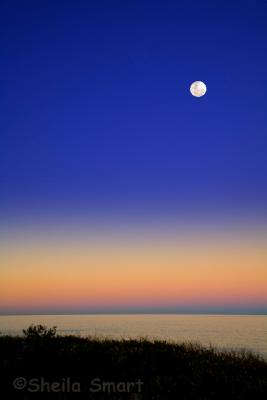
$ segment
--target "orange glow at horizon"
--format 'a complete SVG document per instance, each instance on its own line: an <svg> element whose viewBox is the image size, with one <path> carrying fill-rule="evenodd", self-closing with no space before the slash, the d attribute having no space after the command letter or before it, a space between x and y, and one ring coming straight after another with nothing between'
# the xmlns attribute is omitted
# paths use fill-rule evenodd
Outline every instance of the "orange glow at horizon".
<svg viewBox="0 0 267 400"><path fill-rule="evenodd" d="M163 239L154 241L128 242L123 240L112 242L88 242L80 244L75 241L64 244L59 241L53 244L35 243L19 246L11 243L2 247L0 257L1 269L0 298L1 310L36 307L50 308L69 307L90 307L131 306L135 307L156 306L186 306L207 305L214 306L267 304L267 251L265 239L261 243L250 241L230 242L182 240L173 236L172 240Z"/></svg>

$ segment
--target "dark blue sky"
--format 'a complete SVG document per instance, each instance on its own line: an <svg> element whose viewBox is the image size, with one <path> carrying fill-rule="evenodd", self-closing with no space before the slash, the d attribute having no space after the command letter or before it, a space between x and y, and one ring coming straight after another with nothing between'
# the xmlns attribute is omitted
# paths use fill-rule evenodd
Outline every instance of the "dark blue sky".
<svg viewBox="0 0 267 400"><path fill-rule="evenodd" d="M228 209L261 212L266 212L267 196L266 174L267 114L267 0L223 1L65 1L24 1L2 0L0 6L0 212L6 214L30 214L34 211L58 210L106 213L110 212L137 209L173 214L182 210L216 210L221 213ZM203 80L208 86L207 95L199 99L190 96L189 87L194 80Z"/></svg>

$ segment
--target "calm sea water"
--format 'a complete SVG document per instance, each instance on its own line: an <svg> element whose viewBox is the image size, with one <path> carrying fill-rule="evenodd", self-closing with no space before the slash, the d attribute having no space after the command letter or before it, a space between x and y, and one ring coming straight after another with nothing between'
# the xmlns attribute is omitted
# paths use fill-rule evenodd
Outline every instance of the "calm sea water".
<svg viewBox="0 0 267 400"><path fill-rule="evenodd" d="M196 341L204 345L212 345L220 348L229 349L237 349L244 348L260 354L267 359L267 316L249 315L24 315L19 316L0 316L0 330L1 334L9 334L14 335L21 334L23 328L27 328L31 324L43 324L49 327L56 325L60 334L72 334L84 336L93 335L93 336L115 338L132 338L141 337L165 339L179 342L186 341Z"/></svg>

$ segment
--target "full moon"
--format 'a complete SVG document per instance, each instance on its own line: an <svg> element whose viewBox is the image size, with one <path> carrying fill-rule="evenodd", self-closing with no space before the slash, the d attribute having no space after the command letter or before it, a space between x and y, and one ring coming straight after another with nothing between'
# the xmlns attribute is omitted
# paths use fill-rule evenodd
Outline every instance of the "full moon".
<svg viewBox="0 0 267 400"><path fill-rule="evenodd" d="M204 82L200 81L196 81L191 84L190 89L191 94L196 97L200 97L204 96L207 90L207 88Z"/></svg>

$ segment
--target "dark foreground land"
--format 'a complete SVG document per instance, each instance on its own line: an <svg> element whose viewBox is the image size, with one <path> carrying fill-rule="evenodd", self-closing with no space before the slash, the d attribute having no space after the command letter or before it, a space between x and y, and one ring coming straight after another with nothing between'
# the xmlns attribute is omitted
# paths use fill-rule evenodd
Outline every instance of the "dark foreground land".
<svg viewBox="0 0 267 400"><path fill-rule="evenodd" d="M31 327L20 337L0 336L1 365L1 398L40 399L69 399L73 398L86 399L146 400L191 399L203 400L216 399L256 399L254 400L267 399L267 363L258 357L247 352L221 352L214 349L207 349L195 344L174 344L162 341L134 340L101 340L93 338L82 338L74 336L59 336L54 329L48 330L42 327Z"/></svg>

